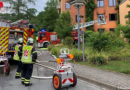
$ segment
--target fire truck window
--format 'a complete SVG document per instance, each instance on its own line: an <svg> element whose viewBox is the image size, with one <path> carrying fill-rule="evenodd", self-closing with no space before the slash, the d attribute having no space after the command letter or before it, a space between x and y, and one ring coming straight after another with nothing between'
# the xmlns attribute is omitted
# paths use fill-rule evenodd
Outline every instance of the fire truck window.
<svg viewBox="0 0 130 90"><path fill-rule="evenodd" d="M9 39L14 39L15 37L14 36L14 32L10 32L9 37Z"/></svg>
<svg viewBox="0 0 130 90"><path fill-rule="evenodd" d="M51 41L57 41L57 35L51 35Z"/></svg>
<svg viewBox="0 0 130 90"><path fill-rule="evenodd" d="M40 39L41 41L42 37L45 37L45 33L41 33L40 35Z"/></svg>

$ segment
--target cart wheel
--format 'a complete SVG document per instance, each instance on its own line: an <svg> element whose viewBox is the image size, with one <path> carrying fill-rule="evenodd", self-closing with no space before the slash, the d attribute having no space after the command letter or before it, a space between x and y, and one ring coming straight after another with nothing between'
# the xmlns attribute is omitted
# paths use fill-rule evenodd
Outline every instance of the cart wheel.
<svg viewBox="0 0 130 90"><path fill-rule="evenodd" d="M70 86L75 87L77 83L77 77L75 73L73 73L73 84Z"/></svg>
<svg viewBox="0 0 130 90"><path fill-rule="evenodd" d="M10 66L8 62L5 62L5 66L4 66L3 70L6 75L9 75L10 71Z"/></svg>
<svg viewBox="0 0 130 90"><path fill-rule="evenodd" d="M60 90L61 88L61 83L62 85L61 81L61 77L59 75L55 74L53 76L53 86L56 90Z"/></svg>

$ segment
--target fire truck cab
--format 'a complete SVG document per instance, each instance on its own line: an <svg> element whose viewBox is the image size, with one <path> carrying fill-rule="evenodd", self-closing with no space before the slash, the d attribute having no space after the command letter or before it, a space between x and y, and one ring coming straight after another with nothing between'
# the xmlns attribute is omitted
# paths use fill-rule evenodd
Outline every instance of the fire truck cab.
<svg viewBox="0 0 130 90"><path fill-rule="evenodd" d="M54 44L59 44L60 42L60 40L56 32L48 32L44 30L41 30L38 34L38 47L41 47L48 48L46 47L50 44L56 45Z"/></svg>

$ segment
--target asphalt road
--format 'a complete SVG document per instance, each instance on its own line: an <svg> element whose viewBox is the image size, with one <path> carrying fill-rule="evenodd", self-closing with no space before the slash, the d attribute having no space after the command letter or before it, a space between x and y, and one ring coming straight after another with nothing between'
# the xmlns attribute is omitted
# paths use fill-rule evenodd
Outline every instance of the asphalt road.
<svg viewBox="0 0 130 90"><path fill-rule="evenodd" d="M1 73L0 74L0 90L56 90L53 87L52 83L52 79L37 79L31 78L31 81L33 85L29 87L24 87L26 86L22 85L20 79L15 79L16 66L11 66L11 72L9 76L6 76ZM61 90L109 90L100 86L94 85L96 84L91 83L78 79L78 81L76 87L65 88ZM33 76L37 76L50 77L53 75L53 71L49 69L36 65L34 65ZM43 59L51 60L50 59L50 56L47 55L49 55L48 52L44 52L44 55L40 56L41 60L42 59L44 58L41 57L46 57Z"/></svg>

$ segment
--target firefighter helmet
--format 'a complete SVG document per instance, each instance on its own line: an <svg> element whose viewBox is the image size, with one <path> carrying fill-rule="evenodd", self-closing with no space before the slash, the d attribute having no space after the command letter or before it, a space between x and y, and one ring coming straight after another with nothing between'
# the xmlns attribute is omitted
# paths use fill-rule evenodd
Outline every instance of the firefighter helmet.
<svg viewBox="0 0 130 90"><path fill-rule="evenodd" d="M28 42L29 44L33 44L33 39L32 38L28 38Z"/></svg>
<svg viewBox="0 0 130 90"><path fill-rule="evenodd" d="M23 38L19 38L18 41L18 43L23 43Z"/></svg>

